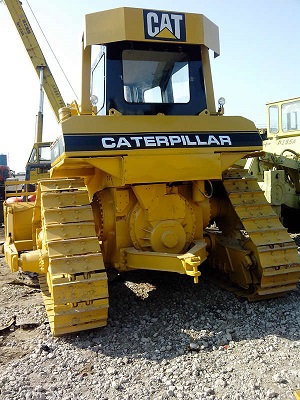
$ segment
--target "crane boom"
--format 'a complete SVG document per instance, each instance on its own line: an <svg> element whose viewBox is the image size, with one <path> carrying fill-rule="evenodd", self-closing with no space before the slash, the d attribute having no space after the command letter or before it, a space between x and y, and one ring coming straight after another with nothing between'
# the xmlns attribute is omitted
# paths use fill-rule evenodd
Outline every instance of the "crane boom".
<svg viewBox="0 0 300 400"><path fill-rule="evenodd" d="M26 50L29 56L33 66L40 80L40 70L43 69L43 78L42 85L48 99L58 121L59 121L58 112L60 108L66 106L58 87L48 65L33 31L22 6L22 3L18 0L5 0L5 3L11 16Z"/></svg>

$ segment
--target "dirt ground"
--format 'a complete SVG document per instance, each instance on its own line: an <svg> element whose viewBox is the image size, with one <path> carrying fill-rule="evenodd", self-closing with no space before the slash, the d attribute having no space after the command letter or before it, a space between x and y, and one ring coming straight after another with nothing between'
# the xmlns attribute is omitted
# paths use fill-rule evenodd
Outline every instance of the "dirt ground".
<svg viewBox="0 0 300 400"><path fill-rule="evenodd" d="M4 234L3 227L0 227L0 244L1 248L0 259L0 367L10 361L15 359L19 359L32 352L40 339L42 331L45 332L45 327L48 323L41 294L38 283L34 279L28 275L20 275L11 272L5 261L4 255L2 252L2 247L4 240ZM296 234L292 236L300 246L300 235Z"/></svg>
<svg viewBox="0 0 300 400"><path fill-rule="evenodd" d="M31 337L33 339L40 334L35 328L46 320L46 315L43 310L44 306L40 290L36 282L28 276L20 276L16 273L12 273L6 263L2 248L4 237L3 229L1 226L0 231L0 243L1 247L0 260L0 366L6 363L8 360L19 359L24 355L32 350L28 348L27 344ZM41 316L36 317L34 310L40 310ZM8 341L12 344L8 349L7 345ZM32 310L32 313L27 310Z"/></svg>

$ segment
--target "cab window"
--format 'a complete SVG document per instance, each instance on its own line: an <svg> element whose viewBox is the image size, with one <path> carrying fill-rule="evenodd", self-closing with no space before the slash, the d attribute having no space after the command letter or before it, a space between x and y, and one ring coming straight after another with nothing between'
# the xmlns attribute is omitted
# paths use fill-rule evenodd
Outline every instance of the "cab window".
<svg viewBox="0 0 300 400"><path fill-rule="evenodd" d="M270 106L269 109L269 125L270 133L277 133L279 128L279 120L278 122L279 114L278 107L276 106Z"/></svg>
<svg viewBox="0 0 300 400"><path fill-rule="evenodd" d="M182 52L164 52L136 50L124 50L122 54L123 73L124 95L125 100L130 103L187 103L190 101L189 68L188 59L186 54Z"/></svg>
<svg viewBox="0 0 300 400"><path fill-rule="evenodd" d="M300 130L300 101L294 101L282 105L282 129L285 133L287 131Z"/></svg>
<svg viewBox="0 0 300 400"><path fill-rule="evenodd" d="M101 114L105 103L105 46L92 46L95 48L101 48L95 60L92 68L91 81L91 96L92 104L97 106L97 114Z"/></svg>

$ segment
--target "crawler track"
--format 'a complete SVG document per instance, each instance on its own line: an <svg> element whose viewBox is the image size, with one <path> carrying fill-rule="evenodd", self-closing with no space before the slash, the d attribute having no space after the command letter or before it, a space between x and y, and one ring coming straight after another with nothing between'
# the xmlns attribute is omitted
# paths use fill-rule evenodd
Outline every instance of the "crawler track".
<svg viewBox="0 0 300 400"><path fill-rule="evenodd" d="M297 250L297 246L281 223L277 215L267 201L255 178L242 169L227 170L223 177L223 185L230 201L230 206L234 211L236 224L235 227L236 232L243 231L243 240L239 240L240 249L248 251L252 261L252 265L248 267L249 273L251 280L248 285L252 287L252 292L245 291L244 296L251 300L257 300L272 297L276 297L296 288L300 275L300 262ZM220 230L226 229L226 225L233 223L225 218L219 226ZM234 264L235 274L239 268L244 268ZM238 294L244 293L239 290Z"/></svg>
<svg viewBox="0 0 300 400"><path fill-rule="evenodd" d="M79 179L61 179L57 180L46 180L39 183L39 200L41 215L41 232L39 242L39 246L48 252L49 264L47 274L40 276L40 283L52 334L58 336L68 333L90 329L106 325L108 313L108 293L107 278L98 239L95 234L93 216L88 196L83 180Z"/></svg>

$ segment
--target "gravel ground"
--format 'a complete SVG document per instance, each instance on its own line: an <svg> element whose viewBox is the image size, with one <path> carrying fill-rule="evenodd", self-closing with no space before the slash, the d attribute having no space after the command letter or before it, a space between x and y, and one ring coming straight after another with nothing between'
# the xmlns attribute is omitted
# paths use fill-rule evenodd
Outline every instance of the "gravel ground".
<svg viewBox="0 0 300 400"><path fill-rule="evenodd" d="M0 400L56 399L63 400L184 399L236 399L246 400L269 399L295 400L294 391L300 388L300 288L282 298L254 303L241 301L233 295L201 280L198 285L194 285L191 278L174 274L138 271L116 278L110 285L110 303L109 322L108 327L52 339L39 289L27 279L20 281L15 273L11 275L2 255L0 274Z"/></svg>

